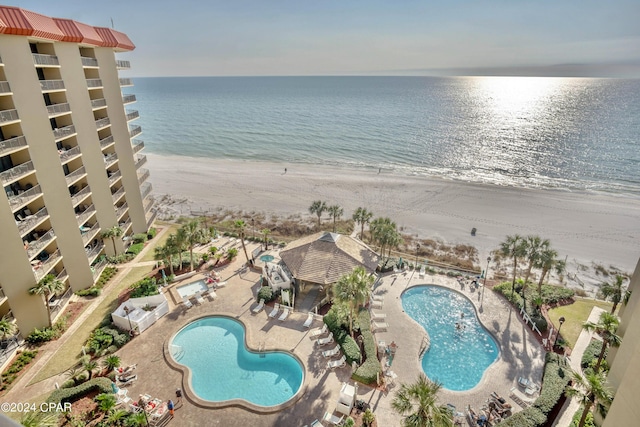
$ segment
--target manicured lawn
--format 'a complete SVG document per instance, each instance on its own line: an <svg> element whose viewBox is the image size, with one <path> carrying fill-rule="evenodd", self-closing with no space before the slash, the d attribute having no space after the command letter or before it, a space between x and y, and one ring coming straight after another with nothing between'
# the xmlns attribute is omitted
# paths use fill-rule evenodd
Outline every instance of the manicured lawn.
<svg viewBox="0 0 640 427"><path fill-rule="evenodd" d="M573 304L556 308L549 311L549 316L553 323L555 330L559 325L558 319L565 316L565 321L560 332L563 338L568 342L570 347L573 348L582 330L582 325L588 318L593 307L597 306L605 310L610 311L612 306L609 302L587 299L578 299Z"/></svg>
<svg viewBox="0 0 640 427"><path fill-rule="evenodd" d="M32 380L31 384L36 383L43 380L66 371L77 363L78 358L81 354L81 349L91 333L102 321L107 315L117 308L117 297L121 291L145 277L151 270L150 266L132 268L130 271L119 283L109 286L104 290L109 293L100 304L58 350L54 356L49 361Z"/></svg>
<svg viewBox="0 0 640 427"><path fill-rule="evenodd" d="M40 404L44 402L49 396L52 392L48 392L38 396L29 398L25 401L19 402L23 404L28 404L31 408L31 404L35 404L37 409L39 408ZM19 422L25 412L13 412L7 411L2 413L17 422Z"/></svg>
<svg viewBox="0 0 640 427"><path fill-rule="evenodd" d="M149 261L155 261L154 255L155 256L154 248L164 245L166 241L170 235L176 233L180 226L174 224L162 223L155 227L164 229L169 228L160 238L156 237L148 242L147 246L151 246L141 259L137 260L140 262Z"/></svg>

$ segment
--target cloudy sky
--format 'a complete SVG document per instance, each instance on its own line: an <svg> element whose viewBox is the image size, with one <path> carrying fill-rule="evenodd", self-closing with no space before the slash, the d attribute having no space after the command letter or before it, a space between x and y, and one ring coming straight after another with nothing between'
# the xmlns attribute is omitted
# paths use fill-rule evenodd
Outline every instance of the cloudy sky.
<svg viewBox="0 0 640 427"><path fill-rule="evenodd" d="M7 1L2 4L16 6L50 16L73 19L90 25L110 27L113 19L114 28L127 34L137 46L135 52L119 56L132 61L131 76L339 75L549 75L640 76L640 0L439 0L225 0L101 0L33 0Z"/></svg>

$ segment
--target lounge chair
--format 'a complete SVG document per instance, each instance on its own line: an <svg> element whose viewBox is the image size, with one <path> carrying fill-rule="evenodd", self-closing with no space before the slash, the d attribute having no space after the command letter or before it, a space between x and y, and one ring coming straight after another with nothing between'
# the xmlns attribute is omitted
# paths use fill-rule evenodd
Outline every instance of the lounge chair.
<svg viewBox="0 0 640 427"><path fill-rule="evenodd" d="M384 298L384 296L380 295L372 295L371 299L372 301L376 301L383 302Z"/></svg>
<svg viewBox="0 0 640 427"><path fill-rule="evenodd" d="M328 412L325 412L325 414L323 418L323 421L325 421L333 425L341 425L343 421L344 415L340 417L338 417Z"/></svg>
<svg viewBox="0 0 640 427"><path fill-rule="evenodd" d="M122 367L114 368L114 372L118 375L128 374L137 368L137 364L133 364L125 367Z"/></svg>
<svg viewBox="0 0 640 427"><path fill-rule="evenodd" d="M213 289L211 289L202 294L204 295L206 294L209 298L212 301L216 299L217 297L217 295Z"/></svg>
<svg viewBox="0 0 640 427"><path fill-rule="evenodd" d="M340 359L332 361L327 362L327 369L331 369L340 368L346 366L346 359L344 355L340 358Z"/></svg>
<svg viewBox="0 0 640 427"><path fill-rule="evenodd" d="M195 300L196 300L197 304L203 304L205 302L203 297L202 296L201 292L196 292L194 296Z"/></svg>
<svg viewBox="0 0 640 427"><path fill-rule="evenodd" d="M275 318L277 316L280 309L280 307L279 303L275 303L273 310L269 313L269 317L271 318Z"/></svg>
<svg viewBox="0 0 640 427"><path fill-rule="evenodd" d="M385 331L387 330L389 326L388 323L384 322L380 323L378 322L372 321L372 330L381 330Z"/></svg>
<svg viewBox="0 0 640 427"><path fill-rule="evenodd" d="M252 309L252 312L257 314L258 313L264 309L264 299L260 299L260 300L257 306Z"/></svg>
<svg viewBox="0 0 640 427"><path fill-rule="evenodd" d="M322 353L323 357L328 358L334 357L340 353L340 346L338 345L336 345L333 349L324 351Z"/></svg>
<svg viewBox="0 0 640 427"><path fill-rule="evenodd" d="M372 311L370 312L371 316L371 319L386 319L387 315L384 313L377 313Z"/></svg>
<svg viewBox="0 0 640 427"><path fill-rule="evenodd" d="M333 342L334 341L333 334L330 334L330 335L324 338L321 338L316 341L316 344L319 346L323 346Z"/></svg>
<svg viewBox="0 0 640 427"><path fill-rule="evenodd" d="M421 266L419 274L419 278L424 278L425 276L425 267L423 266Z"/></svg>
<svg viewBox="0 0 640 427"><path fill-rule="evenodd" d="M186 297L183 297L182 302L185 307L186 308L188 309L192 307L193 305L190 300Z"/></svg>
<svg viewBox="0 0 640 427"><path fill-rule="evenodd" d="M138 379L137 375L127 376L121 375L117 375L116 378L116 383L120 386L130 385L131 384Z"/></svg>
<svg viewBox="0 0 640 427"><path fill-rule="evenodd" d="M328 332L328 327L326 323L325 323L322 328L317 328L311 331L310 333L310 337L313 338L320 337L318 336L323 335Z"/></svg>
<svg viewBox="0 0 640 427"><path fill-rule="evenodd" d="M214 283L216 289L217 288L221 288L226 286L227 284L227 282L226 281L222 281L220 282Z"/></svg>
<svg viewBox="0 0 640 427"><path fill-rule="evenodd" d="M279 318L279 321L285 321L288 316L290 312L290 308L289 307L285 307L282 313Z"/></svg>
<svg viewBox="0 0 640 427"><path fill-rule="evenodd" d="M519 377L518 380L518 385L524 388L526 388L530 386L531 385L531 381L530 380L523 377Z"/></svg>
<svg viewBox="0 0 640 427"><path fill-rule="evenodd" d="M370 306L371 308L382 309L383 305L383 301L370 300Z"/></svg>
<svg viewBox="0 0 640 427"><path fill-rule="evenodd" d="M314 317L313 312L309 312L308 315L308 316L303 325L304 328L309 328L313 322Z"/></svg>
<svg viewBox="0 0 640 427"><path fill-rule="evenodd" d="M323 427L323 426L320 421L316 419L316 420L313 421L310 425L310 427Z"/></svg>

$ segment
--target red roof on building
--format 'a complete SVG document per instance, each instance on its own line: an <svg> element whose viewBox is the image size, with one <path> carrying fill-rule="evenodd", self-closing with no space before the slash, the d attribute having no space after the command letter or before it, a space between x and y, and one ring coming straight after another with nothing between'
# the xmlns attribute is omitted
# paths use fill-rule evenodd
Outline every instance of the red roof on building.
<svg viewBox="0 0 640 427"><path fill-rule="evenodd" d="M131 41L126 34L120 32L109 28L103 27L95 27L95 29L100 36L102 38L103 42L102 46L109 47L115 47L128 50L132 50L136 47Z"/></svg>
<svg viewBox="0 0 640 427"><path fill-rule="evenodd" d="M69 19L53 18L57 25L64 34L65 35L62 41L81 43L85 43L95 45L102 45L103 41L97 32L94 27L74 21Z"/></svg>

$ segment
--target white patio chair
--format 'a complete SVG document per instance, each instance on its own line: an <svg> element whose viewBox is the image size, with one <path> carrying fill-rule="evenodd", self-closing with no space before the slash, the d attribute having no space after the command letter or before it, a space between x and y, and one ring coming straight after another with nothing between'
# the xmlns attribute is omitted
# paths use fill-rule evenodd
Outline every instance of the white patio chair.
<svg viewBox="0 0 640 427"><path fill-rule="evenodd" d="M313 312L309 312L308 315L308 316L303 325L304 328L309 328L311 325L313 321L314 317Z"/></svg>
<svg viewBox="0 0 640 427"><path fill-rule="evenodd" d="M194 294L195 301L196 299L197 304L203 304L205 302L203 297L202 296L201 292L196 292L195 296Z"/></svg>
<svg viewBox="0 0 640 427"><path fill-rule="evenodd" d="M319 346L323 346L333 342L334 340L333 334L330 334L330 335L324 338L321 338L316 341L316 344Z"/></svg>
<svg viewBox="0 0 640 427"><path fill-rule="evenodd" d="M257 314L258 313L264 309L264 299L260 299L260 300L257 306L252 309L252 312Z"/></svg>
<svg viewBox="0 0 640 427"><path fill-rule="evenodd" d="M346 366L346 359L344 355L340 358L340 359L332 361L327 362L327 369L331 369L340 368Z"/></svg>
<svg viewBox="0 0 640 427"><path fill-rule="evenodd" d="M375 319L373 320L380 319L386 319L387 315L386 313L379 313L371 311L371 319Z"/></svg>
<svg viewBox="0 0 640 427"><path fill-rule="evenodd" d="M320 337L318 336L323 335L328 332L328 328L327 324L324 324L322 328L317 328L311 331L310 333L310 337L313 338Z"/></svg>
<svg viewBox="0 0 640 427"><path fill-rule="evenodd" d="M183 297L182 302L185 307L186 308L188 309L192 307L193 305L190 300L186 297Z"/></svg>
<svg viewBox="0 0 640 427"><path fill-rule="evenodd" d="M290 308L289 307L285 307L282 313L279 318L279 321L285 321L288 316L290 312Z"/></svg>
<svg viewBox="0 0 640 427"><path fill-rule="evenodd" d="M325 412L325 414L323 418L323 421L329 422L330 424L335 425L341 425L342 421L343 421L344 415L340 417L338 417L328 412Z"/></svg>
<svg viewBox="0 0 640 427"><path fill-rule="evenodd" d="M269 313L269 317L271 318L275 318L277 316L280 309L280 305L279 303L275 303L273 310Z"/></svg>
<svg viewBox="0 0 640 427"><path fill-rule="evenodd" d="M322 352L322 356L326 358L330 358L335 356L340 353L340 346L338 345L336 345L333 349L324 351Z"/></svg>
<svg viewBox="0 0 640 427"><path fill-rule="evenodd" d="M385 331L387 330L389 325L385 322L378 322L372 321L372 330L381 330Z"/></svg>

